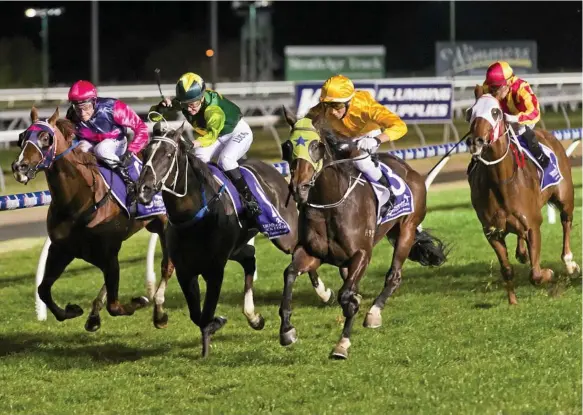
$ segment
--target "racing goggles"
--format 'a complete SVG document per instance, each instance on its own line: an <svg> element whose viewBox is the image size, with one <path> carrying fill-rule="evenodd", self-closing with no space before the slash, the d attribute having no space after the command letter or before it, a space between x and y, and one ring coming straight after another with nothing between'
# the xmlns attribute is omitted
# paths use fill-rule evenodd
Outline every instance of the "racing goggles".
<svg viewBox="0 0 583 415"><path fill-rule="evenodd" d="M327 108L329 108L335 110L339 110L344 108L348 104L345 102L323 102L323 105Z"/></svg>
<svg viewBox="0 0 583 415"><path fill-rule="evenodd" d="M189 109L196 110L200 108L202 104L203 100L203 98L197 100L188 102L181 102L180 105L182 109Z"/></svg>

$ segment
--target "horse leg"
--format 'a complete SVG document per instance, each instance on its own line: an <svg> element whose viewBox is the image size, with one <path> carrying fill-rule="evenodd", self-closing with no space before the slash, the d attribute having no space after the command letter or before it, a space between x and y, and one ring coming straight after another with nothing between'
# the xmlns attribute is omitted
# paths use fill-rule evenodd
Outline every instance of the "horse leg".
<svg viewBox="0 0 583 415"><path fill-rule="evenodd" d="M223 281L225 263L224 263L213 271L203 273L207 286L204 304L201 317L202 349L202 354L203 358L208 356L210 345L211 336L226 324L227 320L226 318L221 316L215 317L215 313L219 298Z"/></svg>
<svg viewBox="0 0 583 415"><path fill-rule="evenodd" d="M330 288L326 288L323 282L319 277L318 272L314 270L308 272L309 277L312 285L315 290L321 301L327 305L332 305L334 302L334 292Z"/></svg>
<svg viewBox="0 0 583 415"><path fill-rule="evenodd" d="M351 345L350 338L351 332L355 317L358 311L361 299L361 296L357 294L356 287L361 278L364 274L370 260L370 255L363 249L356 252L350 260L348 268L348 277L345 281L338 295L338 301L342 307L345 320L344 326L341 337L331 353L331 357L345 359L348 357L348 350Z"/></svg>
<svg viewBox="0 0 583 415"><path fill-rule="evenodd" d="M169 257L164 232L164 226L160 221L161 229L158 229L158 233L162 252L161 271L161 279L155 292L154 297L153 322L154 326L159 329L166 328L168 324L168 316L163 307L165 300L165 291L167 287L169 279L170 279L174 271L174 265Z"/></svg>
<svg viewBox="0 0 583 415"><path fill-rule="evenodd" d="M520 263L525 264L528 262L528 254L526 242L525 238L518 236L517 239L517 245L515 255L515 257Z"/></svg>
<svg viewBox="0 0 583 415"><path fill-rule="evenodd" d="M74 258L73 255L66 251L59 244L52 244L49 249L45 267L45 272L41 283L38 288L38 293L40 298L46 305L58 321L75 318L83 314L83 310L77 305L68 303L64 310L53 301L51 290L53 285Z"/></svg>
<svg viewBox="0 0 583 415"><path fill-rule="evenodd" d="M119 249L115 250L108 256L106 255L100 267L103 273L104 277L107 294L107 310L111 316L128 316L133 314L138 309L147 305L148 301L143 297L132 299L131 304L122 305L119 301L118 297L119 283L119 273L120 275L118 255Z"/></svg>
<svg viewBox="0 0 583 415"><path fill-rule="evenodd" d="M563 230L563 241L562 260L566 267L568 274L572 275L580 272L580 268L578 264L573 260L573 254L570 247L570 235L572 226L573 212L573 206L571 203L570 206L561 205L561 214L560 212L562 226Z"/></svg>
<svg viewBox="0 0 583 415"><path fill-rule="evenodd" d="M386 275L384 288L374 302L366 316L364 321L363 326L369 328L379 328L382 324L382 317L381 312L384 308L386 301L400 285L402 277L402 267L408 256L415 241L416 227L406 227L400 232L394 248L391 266Z"/></svg>
<svg viewBox="0 0 583 415"><path fill-rule="evenodd" d="M497 237L493 236L490 237L486 236L488 241L494 250L500 263L502 276L505 281L505 287L507 291L509 304L516 305L517 303L513 280L513 269L509 261L508 256L507 248L505 243L504 236Z"/></svg>
<svg viewBox="0 0 583 415"><path fill-rule="evenodd" d="M92 304L92 308L90 313L85 324L85 329L90 332L96 332L100 327L101 322L100 317L100 311L103 307L106 300L106 295L107 293L105 283L101 288L97 296L94 300Z"/></svg>
<svg viewBox="0 0 583 415"><path fill-rule="evenodd" d="M187 272L182 272L180 268L176 268L177 279L187 303L189 310L189 315L192 322L198 326L201 327L200 291L198 279L199 272L191 272L187 267Z"/></svg>
<svg viewBox="0 0 583 415"><path fill-rule="evenodd" d="M243 268L245 277L244 280L244 298L243 313L247 319L249 325L256 330L262 330L266 324L261 314L256 314L253 297L253 278L256 268L255 247L251 245L244 245L237 253L230 258L239 263Z"/></svg>
<svg viewBox="0 0 583 415"><path fill-rule="evenodd" d="M530 279L533 284L541 284L550 281L553 275L553 271L549 269L541 269L540 264L541 236L540 227L537 223L536 225L528 230L527 244L528 244L529 253L531 264Z"/></svg>
<svg viewBox="0 0 583 415"><path fill-rule="evenodd" d="M293 284L298 276L306 272L315 271L319 266L321 262L318 258L313 257L306 253L303 247L298 246L293 254L291 264L284 270L284 286L282 300L279 311L281 321L280 330L280 344L283 346L291 345L297 341L297 334L296 330L291 323L291 317L292 313L291 308Z"/></svg>

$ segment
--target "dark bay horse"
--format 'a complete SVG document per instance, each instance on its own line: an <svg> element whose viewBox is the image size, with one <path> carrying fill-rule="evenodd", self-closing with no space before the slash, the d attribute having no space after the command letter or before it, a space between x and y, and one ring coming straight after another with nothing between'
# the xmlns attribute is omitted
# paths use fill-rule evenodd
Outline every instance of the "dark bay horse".
<svg viewBox="0 0 583 415"><path fill-rule="evenodd" d="M99 172L95 156L90 153L85 153L76 147L74 126L69 120L59 118L58 108L47 121L39 121L37 110L33 107L31 113L32 125L20 136L19 145L23 149L11 166L16 181L24 184L33 179L38 171L45 171L51 198L47 219L47 230L52 243L49 249L43 280L38 289L39 296L59 322L80 316L84 311L77 305L68 303L64 310L53 301L51 288L74 258L82 259L99 268L103 273L105 283L92 305L92 309L84 327L89 331L98 331L101 323L99 313L107 296L107 309L111 316L130 315L148 303L143 297L133 299L130 304L123 305L118 301L119 269L118 255L122 242L143 228L159 235L163 254L161 265L162 278L155 294L154 323L160 329L167 325L167 316L163 308L164 291L174 268L168 257L164 237L167 220L165 215L154 216L141 220L128 217L112 196ZM148 296L152 298L155 293L149 292Z"/></svg>
<svg viewBox="0 0 583 415"><path fill-rule="evenodd" d="M514 233L519 237L515 257L522 263L531 262L530 278L532 283L539 284L552 280L553 271L540 266L542 209L546 203L551 203L559 209L563 230L563 248L561 257L569 275L579 271L579 267L573 259L573 254L570 247L570 235L573 217L574 203L574 193L569 159L561 143L551 133L539 129L535 130L539 142L551 148L555 153L563 179L556 185L551 186L541 191L537 169L532 161L520 153L519 143L513 143L511 126L507 126L498 100L489 94L484 94L479 86L475 89L476 104L472 107L470 136L466 141L475 162L475 167L469 171L468 180L470 185L472 204L481 223L484 234L498 257L510 304L517 304L513 281L513 270L509 261L505 238L508 233Z"/></svg>
<svg viewBox="0 0 583 415"><path fill-rule="evenodd" d="M338 294L338 300L343 310L345 322L341 337L332 352L332 357L347 358L352 326L362 298L358 293L358 283L365 273L371 258L373 247L386 236L395 246L391 266L386 274L384 287L365 317L364 326L371 328L381 327L382 321L381 312L387 300L400 285L403 265L407 258L429 266L440 266L446 259L445 245L438 239L417 229L426 216L426 190L423 178L403 161L391 156L380 157L410 187L414 200L414 212L377 226L377 206L371 185L363 179L351 160L359 152L352 141L340 139L324 129L321 122L306 119L296 120L295 116L284 108L287 121L292 128L291 135L299 133L309 153L297 156L291 139L282 144L284 156L290 165L291 177L290 188L300 207L300 241L293 254L292 262L284 272L284 287L280 313L281 320L280 343L285 346L297 341L297 333L291 321L292 286L297 276L305 272L316 270L323 262L340 268L344 283Z"/></svg>
<svg viewBox="0 0 583 415"><path fill-rule="evenodd" d="M170 225L167 234L167 243L170 257L175 265L177 277L188 305L192 322L200 327L202 336L202 356L207 357L212 335L226 323L226 318L214 316L224 277L224 270L228 260L234 260L243 267L245 278L245 291L243 312L252 328L260 331L264 326L264 318L255 312L253 300L253 275L256 268L255 247L246 243L259 232L250 225L244 215L238 217L234 206L225 189L214 177L209 166L191 153L193 143L182 138L183 126L175 131L161 129L158 125L146 151L147 161L138 181L138 200L148 204L155 192L162 191ZM284 253L291 254L297 244L298 236L297 231L298 213L294 203L287 204L288 186L282 175L272 166L260 161L247 160L242 165L254 173L267 197L290 227L291 232L270 241ZM315 271L310 273L312 283L321 299L326 302L333 299L332 291L325 290ZM199 274L205 280L207 288L202 312L200 305Z"/></svg>

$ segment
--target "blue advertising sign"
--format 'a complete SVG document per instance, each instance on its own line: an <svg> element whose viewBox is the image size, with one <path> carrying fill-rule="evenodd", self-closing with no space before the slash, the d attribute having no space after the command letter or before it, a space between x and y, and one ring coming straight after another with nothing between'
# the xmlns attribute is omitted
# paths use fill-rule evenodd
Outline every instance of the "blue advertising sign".
<svg viewBox="0 0 583 415"><path fill-rule="evenodd" d="M453 86L451 82L396 83L392 83L388 81L354 83L356 90L368 90L376 100L408 123L445 123L451 121L452 117L453 93ZM298 83L295 87L295 99L297 116L304 116L310 108L318 104L322 83Z"/></svg>

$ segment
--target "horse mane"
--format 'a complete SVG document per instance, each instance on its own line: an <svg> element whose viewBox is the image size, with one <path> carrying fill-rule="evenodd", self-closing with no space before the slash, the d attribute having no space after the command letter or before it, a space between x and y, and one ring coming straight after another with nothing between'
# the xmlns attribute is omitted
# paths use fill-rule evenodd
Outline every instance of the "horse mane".
<svg viewBox="0 0 583 415"><path fill-rule="evenodd" d="M70 146L73 140L76 136L76 130L73 122L65 118L61 118L56 121L56 125L57 129L61 132L64 138L66 143ZM84 152L78 148L74 148L72 152L73 152L81 164L88 165L93 165L97 168L97 160L95 156L92 152Z"/></svg>
<svg viewBox="0 0 583 415"><path fill-rule="evenodd" d="M209 184L210 185L215 182L215 180L209 167L193 153L189 151L186 151L185 154L189 161L190 167L198 181Z"/></svg>

